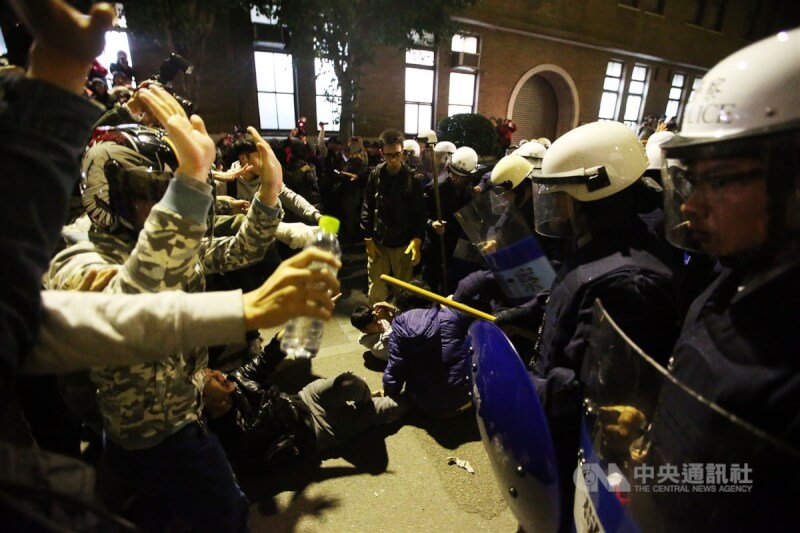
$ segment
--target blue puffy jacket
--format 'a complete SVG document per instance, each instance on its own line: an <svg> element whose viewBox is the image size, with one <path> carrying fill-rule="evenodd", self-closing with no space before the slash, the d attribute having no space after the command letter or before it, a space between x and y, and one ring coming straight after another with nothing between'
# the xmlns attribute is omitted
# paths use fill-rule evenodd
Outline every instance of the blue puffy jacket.
<svg viewBox="0 0 800 533"><path fill-rule="evenodd" d="M469 362L465 341L471 318L451 309L435 307L410 310L396 317L392 324L393 331L389 339L389 359L383 378L384 392L390 396L400 394L405 383L406 395L412 408L433 416L451 416L470 401L470 387L467 377Z"/></svg>

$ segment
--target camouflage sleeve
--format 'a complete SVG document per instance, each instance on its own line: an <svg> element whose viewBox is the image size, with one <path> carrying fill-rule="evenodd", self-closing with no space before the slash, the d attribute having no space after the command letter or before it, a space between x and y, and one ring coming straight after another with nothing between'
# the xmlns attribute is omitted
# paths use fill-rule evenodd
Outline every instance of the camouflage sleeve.
<svg viewBox="0 0 800 533"><path fill-rule="evenodd" d="M214 238L207 242L207 246L202 250L202 260L204 269L208 273L223 272L244 267L254 263L262 259L268 247L273 243L278 225L283 217L283 210L280 205L273 207L267 206L255 197L243 222L234 236Z"/></svg>
<svg viewBox="0 0 800 533"><path fill-rule="evenodd" d="M173 290L184 290L194 293L202 288L197 269L199 248L207 227L205 218L212 200L209 186L180 175L170 182L166 195L151 210L132 252L106 290L112 292L134 293Z"/></svg>
<svg viewBox="0 0 800 533"><path fill-rule="evenodd" d="M125 258L106 254L97 250L92 242L82 242L62 250L51 260L49 270L43 281L44 287L51 290L78 290L90 268L94 268L99 272L107 268L116 268Z"/></svg>

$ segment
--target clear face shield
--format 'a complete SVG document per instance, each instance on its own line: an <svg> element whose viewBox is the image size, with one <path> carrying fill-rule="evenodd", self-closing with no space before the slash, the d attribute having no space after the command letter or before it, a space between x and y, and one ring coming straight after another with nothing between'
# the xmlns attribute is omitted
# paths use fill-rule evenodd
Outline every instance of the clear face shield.
<svg viewBox="0 0 800 533"><path fill-rule="evenodd" d="M105 170L108 181L110 203L114 212L118 215L121 224L131 230L138 232L143 228L144 223L152 208L164 195L172 176L172 172L160 172L144 167L128 169L123 168L114 160L107 162Z"/></svg>
<svg viewBox="0 0 800 533"><path fill-rule="evenodd" d="M575 215L575 199L566 190L578 186L586 189L589 194L610 186L611 182L606 170L603 166L598 166L543 176L536 172L532 173L533 187L533 197L536 232L546 236L565 239L576 237L576 231L573 222Z"/></svg>
<svg viewBox="0 0 800 533"><path fill-rule="evenodd" d="M755 245L765 237L759 236L758 225L747 219L739 219L740 228L730 227L725 236L721 234L720 221L729 226L736 220L729 220L735 213L731 207L732 198L745 196L745 201L753 206L758 205L758 200L745 192L742 187L746 184L763 177L765 173L763 164L755 158L733 158L731 163L706 165L675 159L665 160L662 170L666 235L670 243L682 249L722 256L736 255Z"/></svg>
<svg viewBox="0 0 800 533"><path fill-rule="evenodd" d="M574 211L574 199L567 193L560 190L556 186L533 182L534 223L536 232L544 236L566 239L574 237L575 233L572 218Z"/></svg>
<svg viewBox="0 0 800 533"><path fill-rule="evenodd" d="M673 159L669 160L664 159L661 172L664 194L665 228L666 237L670 243L679 248L691 251L703 251L700 243L693 235L690 228L691 224L682 207L694 191L694 182L685 164L678 160Z"/></svg>
<svg viewBox="0 0 800 533"><path fill-rule="evenodd" d="M447 152L437 152L434 150L433 152L434 170L440 173L447 170L447 167L450 162L453 153Z"/></svg>

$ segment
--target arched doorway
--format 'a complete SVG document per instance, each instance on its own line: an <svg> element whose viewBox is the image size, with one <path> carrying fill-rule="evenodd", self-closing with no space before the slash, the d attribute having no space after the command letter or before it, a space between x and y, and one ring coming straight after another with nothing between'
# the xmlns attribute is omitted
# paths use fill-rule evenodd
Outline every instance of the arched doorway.
<svg viewBox="0 0 800 533"><path fill-rule="evenodd" d="M555 65L545 64L532 68L522 76L515 86L510 99L507 114L517 125L517 130L511 140L515 144L524 139L546 137L553 140L577 126L579 108L576 85L567 72Z"/></svg>

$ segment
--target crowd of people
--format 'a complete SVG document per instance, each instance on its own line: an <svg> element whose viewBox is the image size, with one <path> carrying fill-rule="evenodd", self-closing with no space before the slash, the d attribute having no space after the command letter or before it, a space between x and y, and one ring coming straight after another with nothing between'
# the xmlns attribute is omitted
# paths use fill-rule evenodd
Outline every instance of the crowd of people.
<svg viewBox="0 0 800 533"><path fill-rule="evenodd" d="M123 104L129 100L133 93L133 87L136 82L133 70L129 63L127 52L120 50L117 54L117 60L107 67L101 64L97 59L93 61L88 73L85 91L89 98L105 109L110 109ZM109 88L109 77L112 81Z"/></svg>
<svg viewBox="0 0 800 533"><path fill-rule="evenodd" d="M468 331L474 318L411 292L394 290L380 276L387 274L493 314L514 343L542 403L555 446L563 509L571 509L587 355L590 351L595 303L598 299L628 338L695 394L740 420L792 458L786 468L797 471L800 392L797 347L800 180L797 74L798 30L754 45L721 62L686 109L681 131L638 132L611 120L585 124L551 142L543 137L510 147L513 121L497 124L508 154L495 163L481 163L474 149L442 141L429 129L410 139L396 129L386 129L377 140L326 138L322 122L316 145L307 138L305 116L286 139L268 141L253 127L212 140L202 119L158 80L142 81L124 102L104 112L90 100L110 102L96 57L114 13L106 4L94 4L87 18L59 0L11 3L34 37L27 73L1 76L0 131L6 132L2 153L10 208L3 216L3 241L11 252L4 266L0 353L6 417L26 418L31 434L3 431L0 504L20 526L55 517L85 529L88 514L113 521L118 513L144 529L247 530L248 504L233 471L266 469L345 442L368 427L397 422L410 410L435 418L460 416L472 409ZM299 315L330 319L341 286L329 270L309 268L320 261L338 269L342 262L324 251L302 248L324 212L342 219L342 241L367 249L367 306L356 307L350 319L364 347L385 364L382 390L374 391L352 372L313 381L296 394L283 393L270 379L283 357L279 334L263 347L258 331ZM653 450L688 462L723 460L685 436L704 431L704 422L667 403L678 418L653 422ZM776 525L791 524L791 509L777 503L775 479L760 478L752 501L723 507L725 516L703 514L703 500L691 519L742 525L768 512ZM482 198L489 207L480 228L468 228L463 209ZM123 87L135 78L124 52L110 68ZM222 369L216 346L244 346L234 367ZM41 409L48 397L66 408L54 439L54 412ZM34 489L83 501L83 508L54 498L24 497ZM72 455L58 477L44 467L57 461L53 451ZM764 71L738 84L742 63ZM61 234L65 221L78 229L65 244ZM94 490L90 463L98 466L98 494ZM53 381L31 382L35 374L59 376ZM30 383L50 392L25 395ZM81 178L79 203L71 196ZM79 447L89 440L94 457ZM74 418L78 432L64 430Z"/></svg>

